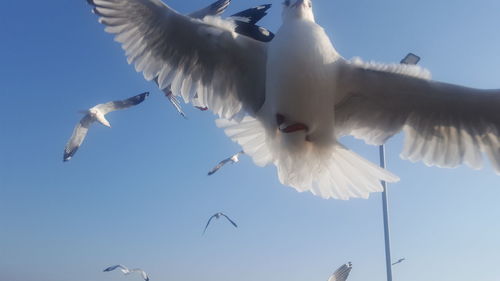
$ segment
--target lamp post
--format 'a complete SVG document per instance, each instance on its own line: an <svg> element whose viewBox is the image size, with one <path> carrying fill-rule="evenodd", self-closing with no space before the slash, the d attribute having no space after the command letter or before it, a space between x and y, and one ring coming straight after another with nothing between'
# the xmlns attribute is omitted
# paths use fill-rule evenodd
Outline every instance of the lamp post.
<svg viewBox="0 0 500 281"><path fill-rule="evenodd" d="M382 197L383 211L384 231L385 247L386 261L386 265L387 281L392 281L392 264L391 255L390 238L390 234L388 210L388 198L387 185L385 181L382 181L383 190ZM399 63L404 64L416 65L419 61L420 57L412 53L408 53ZM385 159L385 149L384 145L379 146L380 166L385 169L386 168Z"/></svg>

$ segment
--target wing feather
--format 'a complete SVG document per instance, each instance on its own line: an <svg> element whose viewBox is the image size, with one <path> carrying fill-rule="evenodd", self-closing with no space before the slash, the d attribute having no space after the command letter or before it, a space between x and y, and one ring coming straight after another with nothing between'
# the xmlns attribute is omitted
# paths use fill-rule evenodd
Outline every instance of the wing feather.
<svg viewBox="0 0 500 281"><path fill-rule="evenodd" d="M74 155L83 142L85 138L89 128L93 121L92 117L87 113L77 124L74 129L71 137L66 145L64 152L63 161L69 161Z"/></svg>
<svg viewBox="0 0 500 281"><path fill-rule="evenodd" d="M352 135L369 143L379 145L403 129L406 134L405 144L401 156L412 161L422 161L426 164L444 167L455 167L463 162L474 168L481 168L482 152L491 160L496 171L500 173L500 90L483 90L464 87L430 80L416 72L406 72L388 68L362 67L358 64L345 64L341 73L342 86L349 93L335 107L335 125L339 135Z"/></svg>
<svg viewBox="0 0 500 281"><path fill-rule="evenodd" d="M253 115L261 106L265 96L265 80L266 44L236 33L232 22L208 16L201 20L179 14L159 0L88 0L94 7L94 12L101 17L99 21L107 26L106 31L116 34L115 40L121 43L129 63L133 63L137 71L141 71L147 80L155 79L162 90L172 84L172 92L192 102L195 98L193 93L197 93L203 99L195 101L199 105L205 106L224 118L232 118L242 111ZM190 82L183 87L183 83L187 78Z"/></svg>
<svg viewBox="0 0 500 281"><path fill-rule="evenodd" d="M149 96L149 92L145 92L138 95L128 98L124 100L113 101L95 106L98 110L104 114L106 114L113 111L124 109L137 105L141 103Z"/></svg>

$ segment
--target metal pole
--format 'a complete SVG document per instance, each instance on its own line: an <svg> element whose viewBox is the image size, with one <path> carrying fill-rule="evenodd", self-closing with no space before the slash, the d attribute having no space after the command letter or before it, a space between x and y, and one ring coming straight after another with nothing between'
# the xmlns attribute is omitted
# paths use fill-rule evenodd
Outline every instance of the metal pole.
<svg viewBox="0 0 500 281"><path fill-rule="evenodd" d="M385 181L381 181L384 190L382 194L383 211L384 229L385 245L386 265L387 281L392 281L392 268L391 261L392 261L391 257L390 238L389 220L388 215L388 202L387 185ZM385 164L385 149L384 145L379 146L380 162L380 166L385 169L386 165Z"/></svg>

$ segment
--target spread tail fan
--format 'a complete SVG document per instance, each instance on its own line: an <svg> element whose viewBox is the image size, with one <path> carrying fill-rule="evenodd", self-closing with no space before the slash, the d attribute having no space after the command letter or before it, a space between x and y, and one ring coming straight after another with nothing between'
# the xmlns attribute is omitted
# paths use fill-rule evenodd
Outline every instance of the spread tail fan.
<svg viewBox="0 0 500 281"><path fill-rule="evenodd" d="M338 142L327 146L319 146L309 142L304 142L303 145L291 147L285 144L279 134L272 136L258 119L247 116L240 122L221 119L217 120L217 125L225 129L225 133L234 141L241 145L245 153L251 156L256 165L262 166L272 163L277 167L279 179L282 184L290 186L300 192L309 191L318 196L325 198L333 198L345 200L355 197L360 198L367 198L371 192L381 192L383 188L380 181L394 182L400 180L397 176L379 167L346 148Z"/></svg>

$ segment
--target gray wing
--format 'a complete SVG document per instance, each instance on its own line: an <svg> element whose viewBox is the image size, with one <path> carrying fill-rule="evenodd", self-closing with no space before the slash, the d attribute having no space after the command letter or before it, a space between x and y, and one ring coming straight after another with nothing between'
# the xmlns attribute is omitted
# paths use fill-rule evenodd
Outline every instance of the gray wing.
<svg viewBox="0 0 500 281"><path fill-rule="evenodd" d="M202 19L206 16L216 16L221 14L225 11L229 4L230 4L231 0L219 0L202 9L201 9L190 14L187 16L194 18Z"/></svg>
<svg viewBox="0 0 500 281"><path fill-rule="evenodd" d="M267 11L271 8L271 4L267 4L265 5L261 5L241 11L230 16L230 19L232 19L236 21L244 22L249 24L254 25L259 21L265 16L267 15Z"/></svg>
<svg viewBox="0 0 500 281"><path fill-rule="evenodd" d="M381 145L389 138L403 129L406 135L404 148L401 156L412 161L422 161L428 165L436 165L442 167L454 167L464 162L474 168L480 168L482 164L482 153L485 152L498 174L500 170L500 90L480 90L423 79L411 74L411 70L419 69L419 66L400 65L394 66L392 70L387 65L372 67L346 63L341 69L339 81L342 81L340 87L348 94L335 105L335 128L339 136L347 134L364 140L370 144Z"/></svg>
<svg viewBox="0 0 500 281"><path fill-rule="evenodd" d="M128 271L130 270L126 267L122 265L113 265L115 266L111 266L103 270L103 272L109 272L114 270L118 268L124 273L130 272Z"/></svg>
<svg viewBox="0 0 500 281"><path fill-rule="evenodd" d="M221 161L213 168L208 173L208 175L211 175L218 171L219 169L229 162L233 161L229 158L227 158Z"/></svg>
<svg viewBox="0 0 500 281"><path fill-rule="evenodd" d="M208 221L204 229L203 233L204 235L210 223L213 219L213 218L217 216L215 214L211 216Z"/></svg>
<svg viewBox="0 0 500 281"><path fill-rule="evenodd" d="M89 114L86 114L77 124L74 129L71 137L67 143L64 150L63 161L65 162L70 160L74 155L83 142L85 138L89 128L93 121Z"/></svg>
<svg viewBox="0 0 500 281"><path fill-rule="evenodd" d="M329 281L346 281L352 269L352 265L349 261L349 263L343 265L336 270L328 280Z"/></svg>
<svg viewBox="0 0 500 281"><path fill-rule="evenodd" d="M237 228L238 227L236 223L233 221L226 215L222 213L220 214L225 217L233 226Z"/></svg>
<svg viewBox="0 0 500 281"><path fill-rule="evenodd" d="M124 100L114 101L109 102L104 104L100 104L95 107L104 114L117 110L125 109L139 104L143 102L149 95L149 92L145 92L138 95L129 98Z"/></svg>
<svg viewBox="0 0 500 281"><path fill-rule="evenodd" d="M172 93L183 96L185 101L197 100L197 105L206 106L221 117L230 119L239 113L253 114L259 110L265 99L265 73L267 48L265 44L234 32L234 23L219 18L207 17L201 20L179 14L159 0L87 0L95 6L94 11L100 17L99 21L107 26L105 31L116 34L115 40L121 43L129 62L134 64L137 71L142 72L146 80L156 80L162 90L171 84Z"/></svg>

